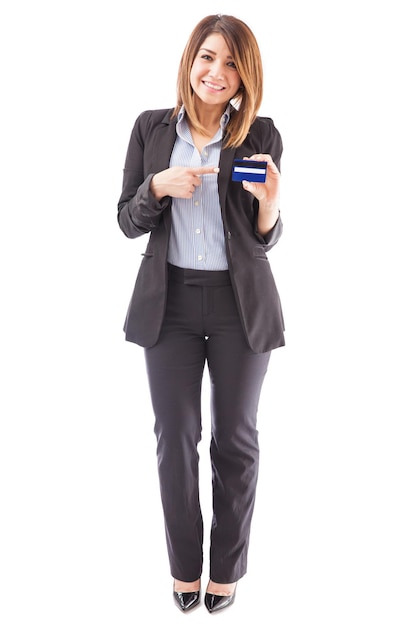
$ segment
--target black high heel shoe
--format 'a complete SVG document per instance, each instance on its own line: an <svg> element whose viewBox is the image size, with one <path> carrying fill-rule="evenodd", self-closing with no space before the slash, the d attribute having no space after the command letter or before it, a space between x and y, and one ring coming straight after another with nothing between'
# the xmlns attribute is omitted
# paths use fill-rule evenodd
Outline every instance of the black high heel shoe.
<svg viewBox="0 0 418 626"><path fill-rule="evenodd" d="M179 592L173 591L173 595L175 603L179 609L185 612L190 610L198 605L200 601L200 590L190 592Z"/></svg>
<svg viewBox="0 0 418 626"><path fill-rule="evenodd" d="M236 591L236 586L234 592L230 595L219 595L213 594L206 592L204 601L207 609L210 613L221 610L227 607L232 605L235 599Z"/></svg>

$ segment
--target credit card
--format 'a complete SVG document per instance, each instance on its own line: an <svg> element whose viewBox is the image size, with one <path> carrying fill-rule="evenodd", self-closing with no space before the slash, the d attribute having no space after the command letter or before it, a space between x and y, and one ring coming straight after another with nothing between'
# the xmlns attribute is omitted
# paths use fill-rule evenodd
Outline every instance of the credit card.
<svg viewBox="0 0 418 626"><path fill-rule="evenodd" d="M232 172L232 181L245 181L251 182L264 183L266 179L267 166L267 162L245 159L235 159Z"/></svg>

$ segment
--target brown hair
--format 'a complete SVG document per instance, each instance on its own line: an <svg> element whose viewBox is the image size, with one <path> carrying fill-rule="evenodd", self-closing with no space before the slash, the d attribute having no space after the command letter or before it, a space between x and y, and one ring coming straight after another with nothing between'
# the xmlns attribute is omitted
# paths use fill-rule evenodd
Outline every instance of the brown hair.
<svg viewBox="0 0 418 626"><path fill-rule="evenodd" d="M254 121L261 104L263 92L263 71L260 50L256 39L253 33L245 23L239 19L228 15L211 15L202 19L194 29L190 36L182 55L179 67L177 82L177 104L174 111L173 116L177 115L182 105L184 105L188 118L193 127L203 132L205 130L198 121L194 99L194 94L190 82L190 76L192 65L203 42L208 36L214 33L221 34L230 50L242 82L242 86L234 98L233 103L237 110L231 117L226 132L224 147L236 147L242 144L249 131L251 125Z"/></svg>

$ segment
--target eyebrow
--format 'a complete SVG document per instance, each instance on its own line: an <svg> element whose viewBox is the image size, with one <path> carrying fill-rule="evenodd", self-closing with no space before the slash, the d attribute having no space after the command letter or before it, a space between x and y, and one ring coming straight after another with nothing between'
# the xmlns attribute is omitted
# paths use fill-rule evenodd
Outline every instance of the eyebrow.
<svg viewBox="0 0 418 626"><path fill-rule="evenodd" d="M216 52L206 48L201 48L199 51L199 52L204 51L208 52L213 55L214 55L218 54ZM232 59L233 57L229 55L228 55L227 59Z"/></svg>

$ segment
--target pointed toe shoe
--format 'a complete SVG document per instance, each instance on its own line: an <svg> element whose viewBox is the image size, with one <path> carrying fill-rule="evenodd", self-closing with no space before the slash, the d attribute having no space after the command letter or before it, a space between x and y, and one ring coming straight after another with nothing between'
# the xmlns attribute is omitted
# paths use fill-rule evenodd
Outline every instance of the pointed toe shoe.
<svg viewBox="0 0 418 626"><path fill-rule="evenodd" d="M190 610L198 605L200 601L200 590L190 592L179 592L173 591L174 600L179 609L185 612Z"/></svg>

